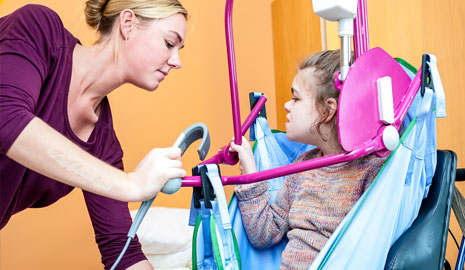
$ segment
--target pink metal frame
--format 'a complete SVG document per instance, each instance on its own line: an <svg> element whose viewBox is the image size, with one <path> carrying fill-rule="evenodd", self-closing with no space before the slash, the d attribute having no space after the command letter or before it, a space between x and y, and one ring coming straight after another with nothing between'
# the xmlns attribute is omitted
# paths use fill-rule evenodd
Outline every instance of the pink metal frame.
<svg viewBox="0 0 465 270"><path fill-rule="evenodd" d="M357 159L372 153L386 150L382 141L382 134L383 128L381 128L377 136L358 149L343 153L323 157L315 159L287 165L281 167L250 174L234 176L222 176L223 185L246 184L265 180L326 166ZM247 131L266 101L266 97L262 96L257 103L247 118L242 126L240 126L240 116L234 48L232 29L232 16L233 0L227 0L226 4L225 21L226 38L228 57L229 72L235 143L240 145L242 137ZM355 57L357 58L369 50L368 33L366 15L366 4L365 0L358 0L359 7L357 13L357 17L354 22L355 33L354 37ZM420 86L421 74L421 68L410 84L398 107L395 111L395 121L392 125L398 130ZM229 152L229 144L220 149L216 155L209 159L199 164L209 164L213 163L218 164L224 163L232 165L237 164L237 157L233 155ZM199 176L188 176L183 178L182 182L182 186L187 187L201 186L201 181Z"/></svg>
<svg viewBox="0 0 465 270"><path fill-rule="evenodd" d="M355 60L362 55L362 54L370 49L369 42L368 26L367 17L367 11L366 0L358 0L358 5L356 18L354 20L354 34L353 38L354 46L354 54Z"/></svg>

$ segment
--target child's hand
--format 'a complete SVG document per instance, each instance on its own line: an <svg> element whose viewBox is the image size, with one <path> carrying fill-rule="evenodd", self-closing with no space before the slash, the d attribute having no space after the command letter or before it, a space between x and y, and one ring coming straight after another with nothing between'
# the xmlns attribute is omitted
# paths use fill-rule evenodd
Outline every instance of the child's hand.
<svg viewBox="0 0 465 270"><path fill-rule="evenodd" d="M245 137L242 137L242 145L236 145L233 140L232 142L231 140L230 147L230 151L233 152L237 152L239 157L240 163L240 169L242 173L242 174L246 174L250 173L257 172L255 161L251 147L248 141Z"/></svg>

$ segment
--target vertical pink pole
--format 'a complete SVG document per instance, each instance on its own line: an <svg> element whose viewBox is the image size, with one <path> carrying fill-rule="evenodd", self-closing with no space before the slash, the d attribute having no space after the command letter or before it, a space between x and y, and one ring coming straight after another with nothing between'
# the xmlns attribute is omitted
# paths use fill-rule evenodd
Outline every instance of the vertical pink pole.
<svg viewBox="0 0 465 270"><path fill-rule="evenodd" d="M233 0L227 0L226 4L225 13L225 22L226 40L228 59L229 74L230 84L230 89L232 109L233 118L234 136L234 143L240 145L242 142L240 113L240 111L238 96L237 76L235 58L234 43L232 25L232 18Z"/></svg>
<svg viewBox="0 0 465 270"><path fill-rule="evenodd" d="M354 56L356 60L359 57L364 53L370 49L369 42L368 24L367 17L367 13L366 0L358 0L357 14L354 23Z"/></svg>

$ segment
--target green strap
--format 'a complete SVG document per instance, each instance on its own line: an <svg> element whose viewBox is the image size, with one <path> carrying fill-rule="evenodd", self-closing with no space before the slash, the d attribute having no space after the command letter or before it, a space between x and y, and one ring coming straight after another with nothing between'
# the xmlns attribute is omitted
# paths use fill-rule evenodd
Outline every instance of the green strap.
<svg viewBox="0 0 465 270"><path fill-rule="evenodd" d="M197 270L197 237L199 229L201 222L201 215L198 215L195 225L193 234L192 247L192 268L193 270Z"/></svg>
<svg viewBox="0 0 465 270"><path fill-rule="evenodd" d="M212 243L213 251L215 260L218 267L218 270L224 270L224 267L222 263L221 254L219 249L218 238L217 240L216 229L216 221L213 215L211 216L210 217L210 232Z"/></svg>
<svg viewBox="0 0 465 270"><path fill-rule="evenodd" d="M400 58L395 58L396 61L400 64L405 67L412 72L416 74L419 71L416 68L406 61L404 59Z"/></svg>
<svg viewBox="0 0 465 270"><path fill-rule="evenodd" d="M239 268L241 270L241 260L240 253L238 245L237 239L236 237L233 229L231 229L232 236L234 245L234 249Z"/></svg>

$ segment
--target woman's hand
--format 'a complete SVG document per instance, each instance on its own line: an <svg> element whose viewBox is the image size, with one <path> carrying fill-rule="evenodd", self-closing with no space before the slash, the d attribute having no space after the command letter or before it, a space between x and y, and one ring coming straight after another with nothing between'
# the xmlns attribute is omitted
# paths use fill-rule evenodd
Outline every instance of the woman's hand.
<svg viewBox="0 0 465 270"><path fill-rule="evenodd" d="M138 165L133 173L128 173L136 187L134 201L145 201L150 199L157 195L167 181L173 178L183 177L187 174L182 167L181 158L181 150L176 147L171 147L167 148L156 148L150 151Z"/></svg>
<svg viewBox="0 0 465 270"><path fill-rule="evenodd" d="M231 140L230 147L230 151L233 152L237 152L239 157L240 163L240 169L243 175L244 174L245 174L257 172L255 161L251 147L248 141L245 137L242 137L242 144L240 145L236 145L233 140L232 142Z"/></svg>

